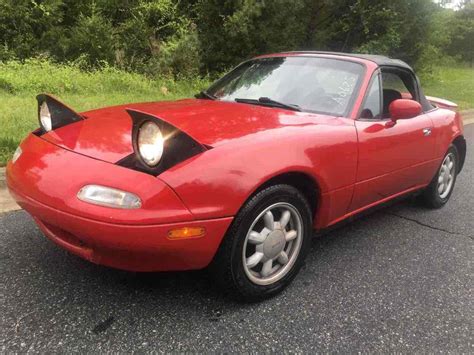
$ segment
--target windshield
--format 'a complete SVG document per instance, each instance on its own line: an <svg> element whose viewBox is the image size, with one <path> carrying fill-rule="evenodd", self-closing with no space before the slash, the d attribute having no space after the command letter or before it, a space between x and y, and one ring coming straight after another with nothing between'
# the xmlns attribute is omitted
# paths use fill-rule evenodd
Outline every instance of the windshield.
<svg viewBox="0 0 474 355"><path fill-rule="evenodd" d="M347 115L352 104L360 80L365 68L360 64L344 60L313 57L274 57L251 60L240 65L210 87L206 92L219 100L232 101L239 99L253 99L257 105L259 98L267 98L288 105L294 105L305 111L337 115Z"/></svg>

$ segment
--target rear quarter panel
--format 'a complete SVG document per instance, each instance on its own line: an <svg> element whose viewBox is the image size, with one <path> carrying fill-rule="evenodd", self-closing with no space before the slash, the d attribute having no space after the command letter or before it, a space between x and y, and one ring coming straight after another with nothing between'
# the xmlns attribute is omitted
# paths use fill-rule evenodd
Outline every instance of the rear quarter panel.
<svg viewBox="0 0 474 355"><path fill-rule="evenodd" d="M437 108L428 113L433 123L433 132L436 138L436 144L434 148L436 152L436 156L441 160L444 156L450 145L458 136L463 135L463 126L462 119L459 113L448 109L441 108Z"/></svg>

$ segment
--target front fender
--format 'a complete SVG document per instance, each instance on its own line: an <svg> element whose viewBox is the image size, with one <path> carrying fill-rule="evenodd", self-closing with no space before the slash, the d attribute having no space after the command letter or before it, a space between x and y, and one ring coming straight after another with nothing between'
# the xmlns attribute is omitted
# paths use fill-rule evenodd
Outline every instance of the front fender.
<svg viewBox="0 0 474 355"><path fill-rule="evenodd" d="M273 177L288 172L302 172L316 181L322 195L354 184L357 165L357 137L352 119L332 118L329 124L314 124L283 127L271 130L262 131L207 151L161 174L160 178L171 186L196 218L215 218L235 215L244 203L257 188Z"/></svg>

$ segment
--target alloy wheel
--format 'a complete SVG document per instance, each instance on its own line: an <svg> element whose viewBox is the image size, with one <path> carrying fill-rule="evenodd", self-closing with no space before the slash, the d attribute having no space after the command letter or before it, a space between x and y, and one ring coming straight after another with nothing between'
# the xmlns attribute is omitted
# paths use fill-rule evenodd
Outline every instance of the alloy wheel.
<svg viewBox="0 0 474 355"><path fill-rule="evenodd" d="M439 171L438 177L438 181L437 190L440 197L442 199L446 198L450 193L453 186L455 169L455 158L453 153L449 153L444 159Z"/></svg>
<svg viewBox="0 0 474 355"><path fill-rule="evenodd" d="M244 270L248 278L254 283L258 285L269 285L276 282L281 279L290 271L296 260L300 251L303 237L303 223L301 215L293 205L284 202L271 205L261 212L253 222L247 234L243 248L243 262Z"/></svg>

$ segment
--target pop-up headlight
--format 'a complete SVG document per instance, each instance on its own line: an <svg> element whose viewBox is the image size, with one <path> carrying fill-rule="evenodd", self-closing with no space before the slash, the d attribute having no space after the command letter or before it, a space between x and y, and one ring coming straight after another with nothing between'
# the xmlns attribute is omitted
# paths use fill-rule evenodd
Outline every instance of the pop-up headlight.
<svg viewBox="0 0 474 355"><path fill-rule="evenodd" d="M38 120L43 132L46 133L50 131L83 119L85 118L54 97L48 94L41 94L36 97L38 102Z"/></svg>
<svg viewBox="0 0 474 355"><path fill-rule="evenodd" d="M117 162L118 165L157 176L177 164L203 152L208 149L184 132L160 118L151 114L131 109L126 109L132 120L132 143L134 152Z"/></svg>

